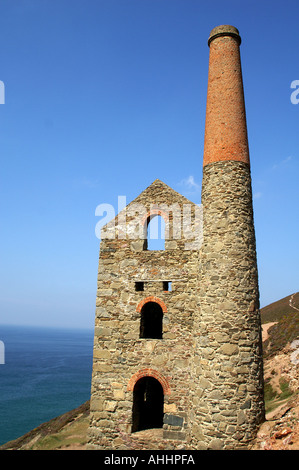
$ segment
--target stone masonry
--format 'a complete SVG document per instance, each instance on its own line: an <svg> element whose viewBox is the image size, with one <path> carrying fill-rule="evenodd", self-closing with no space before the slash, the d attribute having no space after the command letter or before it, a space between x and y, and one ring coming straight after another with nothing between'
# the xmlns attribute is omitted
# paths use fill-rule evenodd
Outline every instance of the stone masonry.
<svg viewBox="0 0 299 470"><path fill-rule="evenodd" d="M126 236L120 224L124 219L124 214L120 213L116 220L103 229L108 237L111 230L115 231L112 239L106 238L101 241L96 312L91 407L90 448L106 449L140 448L137 434L132 433L133 390L139 379L148 376L157 379L163 388L164 400L163 432L158 441L159 448L184 448L190 427L190 396L193 347L193 314L199 308L197 295L199 250L193 244L199 233L195 226L195 212L200 213L198 207L157 179L126 208ZM163 215L169 237L165 241L165 251L150 251L146 249L145 238L139 238L146 230L138 234L140 227L146 227L152 215ZM162 339L140 338L141 310L149 303L158 304L163 312L163 330ZM178 217L190 211L190 228L182 226L177 239L173 229L178 230ZM165 284L171 282L171 291L165 290ZM152 441L141 446L152 448ZM135 290L142 283L143 291ZM137 226L136 238L131 237ZM118 238L120 232L124 238Z"/></svg>
<svg viewBox="0 0 299 470"><path fill-rule="evenodd" d="M194 360L194 375L193 422L196 423L193 429L194 445L200 448L238 448L253 439L259 425L264 418L262 349L259 307L259 296L256 263L255 238L252 221L250 178L248 166L242 162L226 161L207 165L204 171L202 198L204 209L204 240L200 254L199 300L200 309L194 316L194 337L196 342Z"/></svg>
<svg viewBox="0 0 299 470"><path fill-rule="evenodd" d="M262 352L258 281L252 202L250 165L242 78L239 48L241 41L238 30L232 26L223 25L213 29L209 38L210 55L201 208L194 204L157 179L110 222L103 228L100 250L94 344L94 356L91 397L91 417L88 449L233 449L246 448L255 435L264 417ZM148 226L153 217L161 216L165 222L165 250L152 251L147 248Z"/></svg>

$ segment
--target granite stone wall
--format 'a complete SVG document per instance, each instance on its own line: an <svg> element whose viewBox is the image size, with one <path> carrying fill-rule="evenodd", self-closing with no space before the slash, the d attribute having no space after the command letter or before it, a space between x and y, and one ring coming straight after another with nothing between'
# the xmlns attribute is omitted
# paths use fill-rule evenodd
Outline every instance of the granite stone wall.
<svg viewBox="0 0 299 470"><path fill-rule="evenodd" d="M248 164L236 161L210 163L204 167L202 200L203 208L203 242L200 253L199 299L200 309L194 315L194 337L196 341L194 362L193 415L192 442L195 448L234 449L244 446L254 437L258 427L264 418L262 349L256 252L252 205L250 170Z"/></svg>
<svg viewBox="0 0 299 470"><path fill-rule="evenodd" d="M192 243L199 239L197 231L190 239L190 232L198 222L194 215L198 207L157 179L152 185L148 188L126 208L126 238L124 238L124 226L122 225L122 237L118 238L120 231L120 220L124 222L124 213L102 230L109 238L109 230L114 232L114 237L101 240L96 308L93 372L91 398L91 424L89 432L89 448L102 449L106 448L119 449L134 448L140 446L151 449L153 445L163 448L184 448L189 437L190 425L190 395L193 349L193 316L198 307L198 251ZM139 379L146 376L153 377L163 386L164 402L164 424L156 444L148 439L139 443L137 433L132 433L132 423L134 388ZM147 251L143 238L132 238L133 228L143 224L147 225L151 211L154 216L159 214L165 219L168 237L165 241L165 250L157 251ZM162 339L140 338L141 308L148 302L155 302L160 306L163 312L162 331ZM174 216L171 210L166 210L172 205L183 213L184 208L189 207L193 222L185 234L182 226L180 238L176 238L174 233L178 228L178 219L174 222ZM142 283L143 291L136 290L136 282ZM165 281L171 282L171 291L165 289ZM137 216L134 207L139 209Z"/></svg>

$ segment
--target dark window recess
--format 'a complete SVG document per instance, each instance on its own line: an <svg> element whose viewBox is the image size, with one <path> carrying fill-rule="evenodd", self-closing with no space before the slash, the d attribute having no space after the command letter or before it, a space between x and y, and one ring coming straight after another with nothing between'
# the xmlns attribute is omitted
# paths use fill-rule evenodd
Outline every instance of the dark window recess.
<svg viewBox="0 0 299 470"><path fill-rule="evenodd" d="M135 282L135 291L144 291L144 282Z"/></svg>
<svg viewBox="0 0 299 470"><path fill-rule="evenodd" d="M163 290L166 291L171 291L172 289L172 282L170 281L163 281Z"/></svg>
<svg viewBox="0 0 299 470"><path fill-rule="evenodd" d="M140 334L140 338L162 339L162 333L163 313L162 309L158 303L152 302L147 302L141 309Z"/></svg>

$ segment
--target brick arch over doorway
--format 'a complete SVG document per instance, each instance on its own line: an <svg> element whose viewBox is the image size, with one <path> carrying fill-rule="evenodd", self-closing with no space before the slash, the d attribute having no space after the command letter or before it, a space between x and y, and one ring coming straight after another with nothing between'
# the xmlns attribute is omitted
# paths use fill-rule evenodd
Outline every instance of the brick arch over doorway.
<svg viewBox="0 0 299 470"><path fill-rule="evenodd" d="M165 313L167 312L167 308L163 301L158 298L154 296L149 296L141 301L138 305L136 309L136 311L140 313L142 308L146 303L150 302L154 302L158 304L159 304L162 309L163 313Z"/></svg>
<svg viewBox="0 0 299 470"><path fill-rule="evenodd" d="M168 379L166 378L156 370L150 368L146 368L140 370L134 374L128 382L127 391L133 391L135 385L138 380L143 377L149 376L154 378L158 380L162 386L164 395L170 395L171 392L169 384Z"/></svg>

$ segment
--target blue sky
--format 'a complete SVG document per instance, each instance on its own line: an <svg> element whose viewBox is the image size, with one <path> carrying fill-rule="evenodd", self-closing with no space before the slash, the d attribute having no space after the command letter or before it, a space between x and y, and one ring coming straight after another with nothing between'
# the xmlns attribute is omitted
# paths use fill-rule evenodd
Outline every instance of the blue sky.
<svg viewBox="0 0 299 470"><path fill-rule="evenodd" d="M298 286L299 106L291 103L291 82L299 79L298 0L264 1L134 0L0 0L0 79L5 83L5 104L0 106L0 146L1 168L0 177L1 253L0 323L80 327L93 328L94 320L99 243L94 231L99 218L95 216L95 208L103 202L117 207L118 195L125 195L129 203L157 177L196 203L200 203L209 50L207 40L211 29L220 24L232 24L239 29L242 40L241 51L252 173L261 302L262 306L299 290Z"/></svg>

